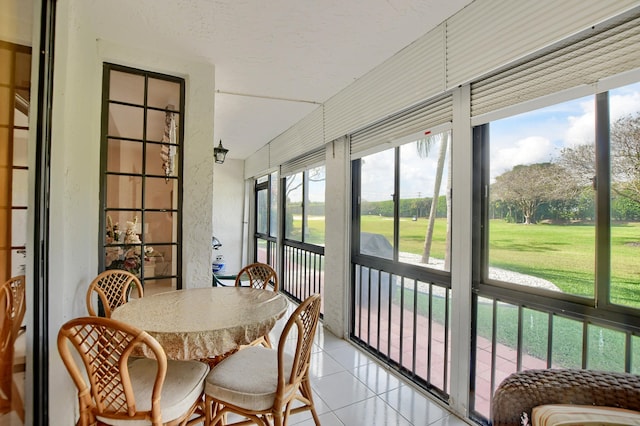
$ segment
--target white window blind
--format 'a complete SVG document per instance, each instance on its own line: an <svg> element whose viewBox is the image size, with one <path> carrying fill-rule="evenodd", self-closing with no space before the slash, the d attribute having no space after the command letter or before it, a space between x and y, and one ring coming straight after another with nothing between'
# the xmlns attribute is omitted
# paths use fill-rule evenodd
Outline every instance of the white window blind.
<svg viewBox="0 0 640 426"><path fill-rule="evenodd" d="M378 122L366 128L356 132L351 135L351 154L353 155L370 149L387 142L391 142L396 139L416 133L452 121L452 98L450 94L445 96L420 104Z"/></svg>
<svg viewBox="0 0 640 426"><path fill-rule="evenodd" d="M322 149L316 150L312 152L293 160L291 160L283 164L282 164L280 172L282 177L289 175L305 170L318 165L324 163L325 159L325 148L323 145Z"/></svg>
<svg viewBox="0 0 640 426"><path fill-rule="evenodd" d="M591 29L576 36L560 45L551 48L545 53L479 81L471 84L471 116L477 116L577 86L593 84L604 78L640 67L640 16L637 15L618 17L614 21L595 26Z"/></svg>

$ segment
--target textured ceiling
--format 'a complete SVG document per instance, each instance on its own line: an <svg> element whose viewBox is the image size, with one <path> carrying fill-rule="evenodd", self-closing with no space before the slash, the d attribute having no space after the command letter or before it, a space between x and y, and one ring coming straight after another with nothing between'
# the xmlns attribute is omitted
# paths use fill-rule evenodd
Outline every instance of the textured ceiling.
<svg viewBox="0 0 640 426"><path fill-rule="evenodd" d="M97 37L123 44L130 44L133 39L138 47L214 64L216 83L214 124L215 140L222 139L225 147L230 149L229 158L244 159L312 111L320 104L467 5L472 0L135 0L88 0Z"/></svg>

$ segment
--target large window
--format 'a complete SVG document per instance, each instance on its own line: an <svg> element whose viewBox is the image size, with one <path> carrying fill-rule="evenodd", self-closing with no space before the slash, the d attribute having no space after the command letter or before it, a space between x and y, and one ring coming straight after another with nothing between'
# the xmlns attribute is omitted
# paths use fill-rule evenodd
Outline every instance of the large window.
<svg viewBox="0 0 640 426"><path fill-rule="evenodd" d="M354 226L352 258L353 270L351 338L407 376L444 400L448 399L450 370L450 337L451 287L449 269L450 204L449 195L451 189L449 183L451 132L447 130L439 133L423 132L394 142L398 146L354 160L352 165Z"/></svg>
<svg viewBox="0 0 640 426"><path fill-rule="evenodd" d="M277 253L276 248L278 229L278 173L276 172L257 178L255 185L255 202L256 206L255 217L256 228L254 237L255 249L254 257L255 261L269 264L274 267L276 266Z"/></svg>
<svg viewBox="0 0 640 426"><path fill-rule="evenodd" d="M184 97L184 80L177 78L106 64L104 69L102 167L102 188L101 199L103 215L101 219L104 231L102 235L102 269L126 269L142 278L146 292L181 287L180 241L181 237L181 162Z"/></svg>
<svg viewBox="0 0 640 426"><path fill-rule="evenodd" d="M281 289L295 300L303 301L312 294L317 293L323 294L324 284L325 207L325 184L326 178L324 166L316 166L300 172L289 175L282 179L282 184L285 189L284 225L285 233L283 244L283 256L281 282ZM321 306L321 315L324 311L324 306Z"/></svg>
<svg viewBox="0 0 640 426"><path fill-rule="evenodd" d="M595 300L590 305L614 304L640 308L640 300L636 288L640 268L637 262L640 244L640 126L640 82L604 93L550 106L488 124L488 187L486 247L486 278L491 282L528 287L532 289L554 292L556 297L572 300L570 296Z"/></svg>
<svg viewBox="0 0 640 426"><path fill-rule="evenodd" d="M637 290L640 268L637 261L640 251L640 174L640 84L636 83L605 92L545 107L474 128L477 172L482 183L474 196L481 207L477 217L479 265L477 290L474 294L473 343L472 411L489 419L491 395L500 382L512 372L535 368L582 368L638 373L640 355L639 322L640 294Z"/></svg>
<svg viewBox="0 0 640 426"><path fill-rule="evenodd" d="M446 131L438 134L425 136L422 132L400 146L363 157L360 161L360 253L444 271L449 271L449 247L450 187L449 170L450 132Z"/></svg>
<svg viewBox="0 0 640 426"><path fill-rule="evenodd" d="M612 303L640 308L640 296L637 289L640 275L640 263L638 259L640 255L640 83L609 91L610 161L611 177L610 181L611 209L611 248L610 299Z"/></svg>
<svg viewBox="0 0 640 426"><path fill-rule="evenodd" d="M285 239L324 246L325 226L325 166L318 166L302 172L285 177L285 200L286 206Z"/></svg>
<svg viewBox="0 0 640 426"><path fill-rule="evenodd" d="M489 123L489 173L488 264L488 279L576 295L594 297L595 211L594 207L595 193L590 180L595 176L595 119L594 114L595 96L590 96ZM570 163L580 161L580 168L573 167ZM571 172L588 170L581 174Z"/></svg>

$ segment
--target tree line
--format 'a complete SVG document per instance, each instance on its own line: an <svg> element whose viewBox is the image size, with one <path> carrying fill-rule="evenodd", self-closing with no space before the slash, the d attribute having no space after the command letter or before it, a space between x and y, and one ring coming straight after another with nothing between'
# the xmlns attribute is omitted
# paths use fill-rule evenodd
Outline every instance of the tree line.
<svg viewBox="0 0 640 426"><path fill-rule="evenodd" d="M595 219L595 190L597 186L596 161L596 148L594 143L586 143L581 145L563 149L557 159L551 162L515 166L510 170L496 177L490 189L490 217L499 218L518 223L532 224L543 220L566 221L591 221ZM611 125L609 157L612 219L620 221L640 221L640 112L634 116L628 115L617 120Z"/></svg>
<svg viewBox="0 0 640 426"><path fill-rule="evenodd" d="M399 217L405 217L428 218L433 200L431 197L425 197L421 198L408 198L399 200ZM393 217L394 204L392 200L378 201L370 201L362 200L361 207L362 214L390 217ZM443 195L438 198L436 217L447 217L447 209L446 196Z"/></svg>

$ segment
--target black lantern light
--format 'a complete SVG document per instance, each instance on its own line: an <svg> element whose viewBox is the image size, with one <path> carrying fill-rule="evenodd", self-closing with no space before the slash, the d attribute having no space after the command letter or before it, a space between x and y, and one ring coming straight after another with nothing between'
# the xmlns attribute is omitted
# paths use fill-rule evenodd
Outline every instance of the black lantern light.
<svg viewBox="0 0 640 426"><path fill-rule="evenodd" d="M225 157L229 150L224 148L222 145L221 139L217 147L214 147L214 155L215 163L220 163L220 164L224 163Z"/></svg>

